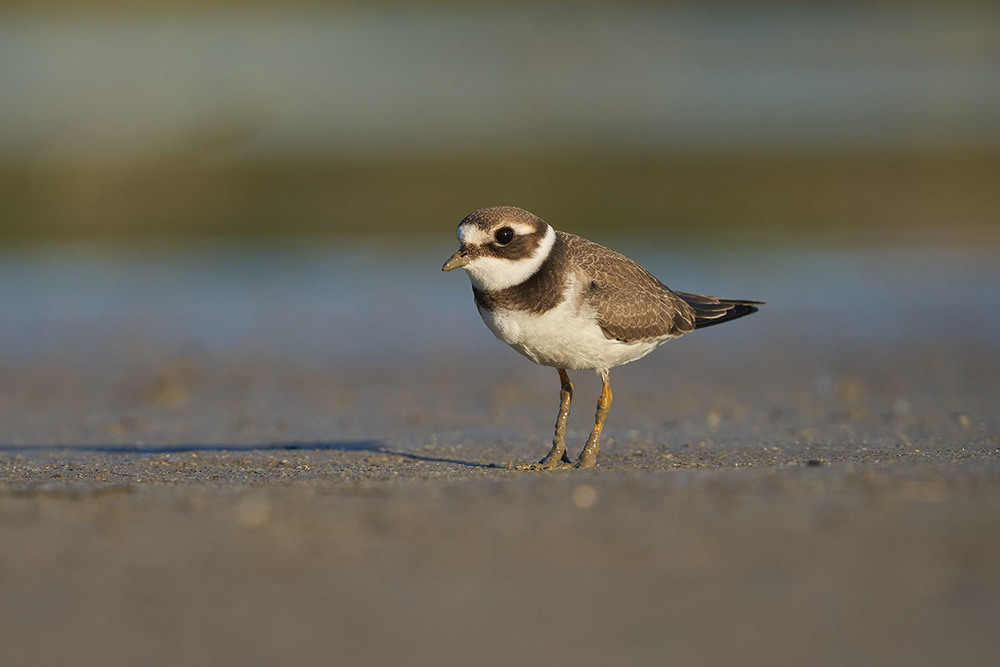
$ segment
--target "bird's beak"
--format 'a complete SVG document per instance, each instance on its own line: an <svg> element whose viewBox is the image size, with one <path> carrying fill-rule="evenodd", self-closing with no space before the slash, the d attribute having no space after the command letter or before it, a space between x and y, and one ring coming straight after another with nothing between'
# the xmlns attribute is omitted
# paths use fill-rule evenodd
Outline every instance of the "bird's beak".
<svg viewBox="0 0 1000 667"><path fill-rule="evenodd" d="M460 249L453 254L445 263L441 270L446 272L458 268L464 267L470 262L470 258Z"/></svg>

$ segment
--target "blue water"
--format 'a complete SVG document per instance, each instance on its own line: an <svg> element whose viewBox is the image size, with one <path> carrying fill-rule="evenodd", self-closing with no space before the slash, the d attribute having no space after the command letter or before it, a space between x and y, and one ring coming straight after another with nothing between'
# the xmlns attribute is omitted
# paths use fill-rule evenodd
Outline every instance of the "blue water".
<svg viewBox="0 0 1000 667"><path fill-rule="evenodd" d="M495 344L475 311L467 278L459 272L443 274L439 266L454 249L450 235L442 233L439 245L402 248L361 242L348 245L223 243L188 246L135 246L117 249L57 246L0 250L0 367L60 358L84 364L137 353L149 356L257 354L305 365L431 364L445 355L474 357ZM765 311L741 331L741 340L780 341L798 345L874 347L937 340L943 346L994 340L1000 349L1000 265L989 250L768 250L699 253L690 249L643 247L626 241L616 244L676 289L768 301Z"/></svg>

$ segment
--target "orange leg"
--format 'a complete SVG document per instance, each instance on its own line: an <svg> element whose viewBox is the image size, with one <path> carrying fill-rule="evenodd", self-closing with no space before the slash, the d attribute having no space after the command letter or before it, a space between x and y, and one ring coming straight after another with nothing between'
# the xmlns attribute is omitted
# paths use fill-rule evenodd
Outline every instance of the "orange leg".
<svg viewBox="0 0 1000 667"><path fill-rule="evenodd" d="M565 440L566 423L569 415L573 389L570 379L565 369L558 369L561 384L560 399L560 410L557 417L552 447L549 453L539 462L538 466L544 468L557 467L564 463L569 463L570 460L566 453Z"/></svg>
<svg viewBox="0 0 1000 667"><path fill-rule="evenodd" d="M601 370L602 382L602 391L598 401L594 427L582 452L574 464L575 467L584 468L595 467L600 447L600 437L603 430L605 420L609 411L613 398L609 381L609 370Z"/></svg>

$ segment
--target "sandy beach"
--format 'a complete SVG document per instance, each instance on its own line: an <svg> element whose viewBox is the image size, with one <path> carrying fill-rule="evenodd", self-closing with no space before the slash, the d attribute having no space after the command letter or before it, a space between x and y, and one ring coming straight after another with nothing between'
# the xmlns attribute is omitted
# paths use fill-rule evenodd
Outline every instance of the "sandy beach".
<svg viewBox="0 0 1000 667"><path fill-rule="evenodd" d="M437 273L450 244L399 260L391 276L366 275L358 296L342 281L376 252L370 248L273 254L162 253L124 259L63 252L7 259L3 284L5 348L0 356L0 640L5 664L576 664L912 665L989 664L1000 654L995 622L1000 603L1000 354L995 265L988 252L944 256L929 253L781 254L692 259L650 254L643 262L676 287L769 301L754 317L689 336L612 375L615 397L599 465L595 471L525 473L512 468L546 453L559 397L555 371L535 367L493 339L477 318L465 277ZM576 449L586 438L599 385L593 374L579 373L568 439Z"/></svg>

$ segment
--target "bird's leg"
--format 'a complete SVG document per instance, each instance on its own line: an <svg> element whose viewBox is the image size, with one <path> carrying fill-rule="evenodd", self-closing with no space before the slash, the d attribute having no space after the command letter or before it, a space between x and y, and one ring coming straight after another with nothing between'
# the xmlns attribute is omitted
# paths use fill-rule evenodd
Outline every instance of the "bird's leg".
<svg viewBox="0 0 1000 667"><path fill-rule="evenodd" d="M566 425L569 414L573 391L573 387L566 369L558 369L561 384L560 397L560 409L557 417L552 447L549 453L539 462L538 466L544 468L557 467L564 463L570 463L571 461L566 453L565 440Z"/></svg>
<svg viewBox="0 0 1000 667"><path fill-rule="evenodd" d="M588 468L595 467L600 446L600 438L606 417L610 408L613 398L609 381L609 371L606 369L601 371L602 383L602 391L598 401L594 427L583 450L573 466L581 468Z"/></svg>

